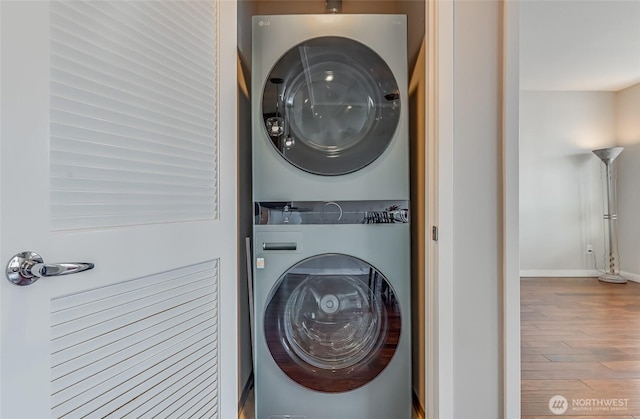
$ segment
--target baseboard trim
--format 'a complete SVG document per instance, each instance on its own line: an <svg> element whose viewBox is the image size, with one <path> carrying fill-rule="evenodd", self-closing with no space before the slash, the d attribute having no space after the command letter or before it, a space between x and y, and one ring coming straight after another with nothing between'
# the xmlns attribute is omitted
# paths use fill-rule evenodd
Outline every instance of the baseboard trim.
<svg viewBox="0 0 640 419"><path fill-rule="evenodd" d="M596 270L520 270L520 278L545 277L594 277L598 277L603 273ZM623 271L619 272L627 280L640 283L640 275Z"/></svg>
<svg viewBox="0 0 640 419"><path fill-rule="evenodd" d="M636 282L640 283L640 275L622 271L619 273L625 278L630 281Z"/></svg>
<svg viewBox="0 0 640 419"><path fill-rule="evenodd" d="M520 277L597 277L601 275L601 272L597 270L520 270Z"/></svg>

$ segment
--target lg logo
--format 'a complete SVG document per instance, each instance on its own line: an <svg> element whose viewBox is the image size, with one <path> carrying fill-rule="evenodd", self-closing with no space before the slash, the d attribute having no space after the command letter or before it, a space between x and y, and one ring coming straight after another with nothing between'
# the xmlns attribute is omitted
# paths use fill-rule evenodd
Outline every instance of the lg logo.
<svg viewBox="0 0 640 419"><path fill-rule="evenodd" d="M567 411L568 407L568 402L566 398L560 395L556 395L551 398L548 405L551 412L555 414L555 415L559 415L563 414Z"/></svg>
<svg viewBox="0 0 640 419"><path fill-rule="evenodd" d="M271 22L267 20L267 21L260 20L258 23L258 25L262 27L263 26L270 26Z"/></svg>

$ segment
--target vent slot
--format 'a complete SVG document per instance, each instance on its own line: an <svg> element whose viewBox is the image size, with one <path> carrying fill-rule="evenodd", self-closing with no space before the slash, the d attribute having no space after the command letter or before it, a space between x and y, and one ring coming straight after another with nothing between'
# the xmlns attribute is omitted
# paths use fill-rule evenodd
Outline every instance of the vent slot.
<svg viewBox="0 0 640 419"><path fill-rule="evenodd" d="M216 417L218 407L218 261L216 260L54 299L51 303L51 391L52 413L55 417L156 417L175 417L183 414Z"/></svg>
<svg viewBox="0 0 640 419"><path fill-rule="evenodd" d="M217 64L216 2L179 1L165 2L107 2L57 1L51 3L50 112L50 169L51 227L54 231L213 219L217 217L218 193L217 88Z"/></svg>

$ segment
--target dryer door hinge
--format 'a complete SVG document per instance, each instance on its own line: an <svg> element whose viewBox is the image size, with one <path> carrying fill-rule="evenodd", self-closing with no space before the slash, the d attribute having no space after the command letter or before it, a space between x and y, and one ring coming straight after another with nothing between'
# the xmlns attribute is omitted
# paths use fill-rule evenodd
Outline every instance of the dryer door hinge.
<svg viewBox="0 0 640 419"><path fill-rule="evenodd" d="M438 227L436 226L432 226L432 240L436 242L438 241Z"/></svg>

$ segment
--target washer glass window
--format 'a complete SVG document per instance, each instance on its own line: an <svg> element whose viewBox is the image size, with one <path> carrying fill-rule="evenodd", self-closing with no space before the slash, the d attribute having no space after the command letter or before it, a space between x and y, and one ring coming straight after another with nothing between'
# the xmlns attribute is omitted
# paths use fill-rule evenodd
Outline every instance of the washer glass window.
<svg viewBox="0 0 640 419"><path fill-rule="evenodd" d="M339 37L322 37L309 40L297 45L282 56L272 69L266 81L263 94L262 109L266 134L275 148L288 162L301 169L318 175L340 175L356 171L366 166L383 154L395 134L400 114L400 101L398 85L390 69L381 57L365 45L351 39Z"/></svg>
<svg viewBox="0 0 640 419"><path fill-rule="evenodd" d="M290 378L308 388L326 392L342 392L357 388L373 380L389 363L397 347L401 328L400 310L394 293L388 281L378 270L358 258L341 254L323 254L302 261L283 274L274 288L265 313L264 332L270 352L278 365Z"/></svg>

